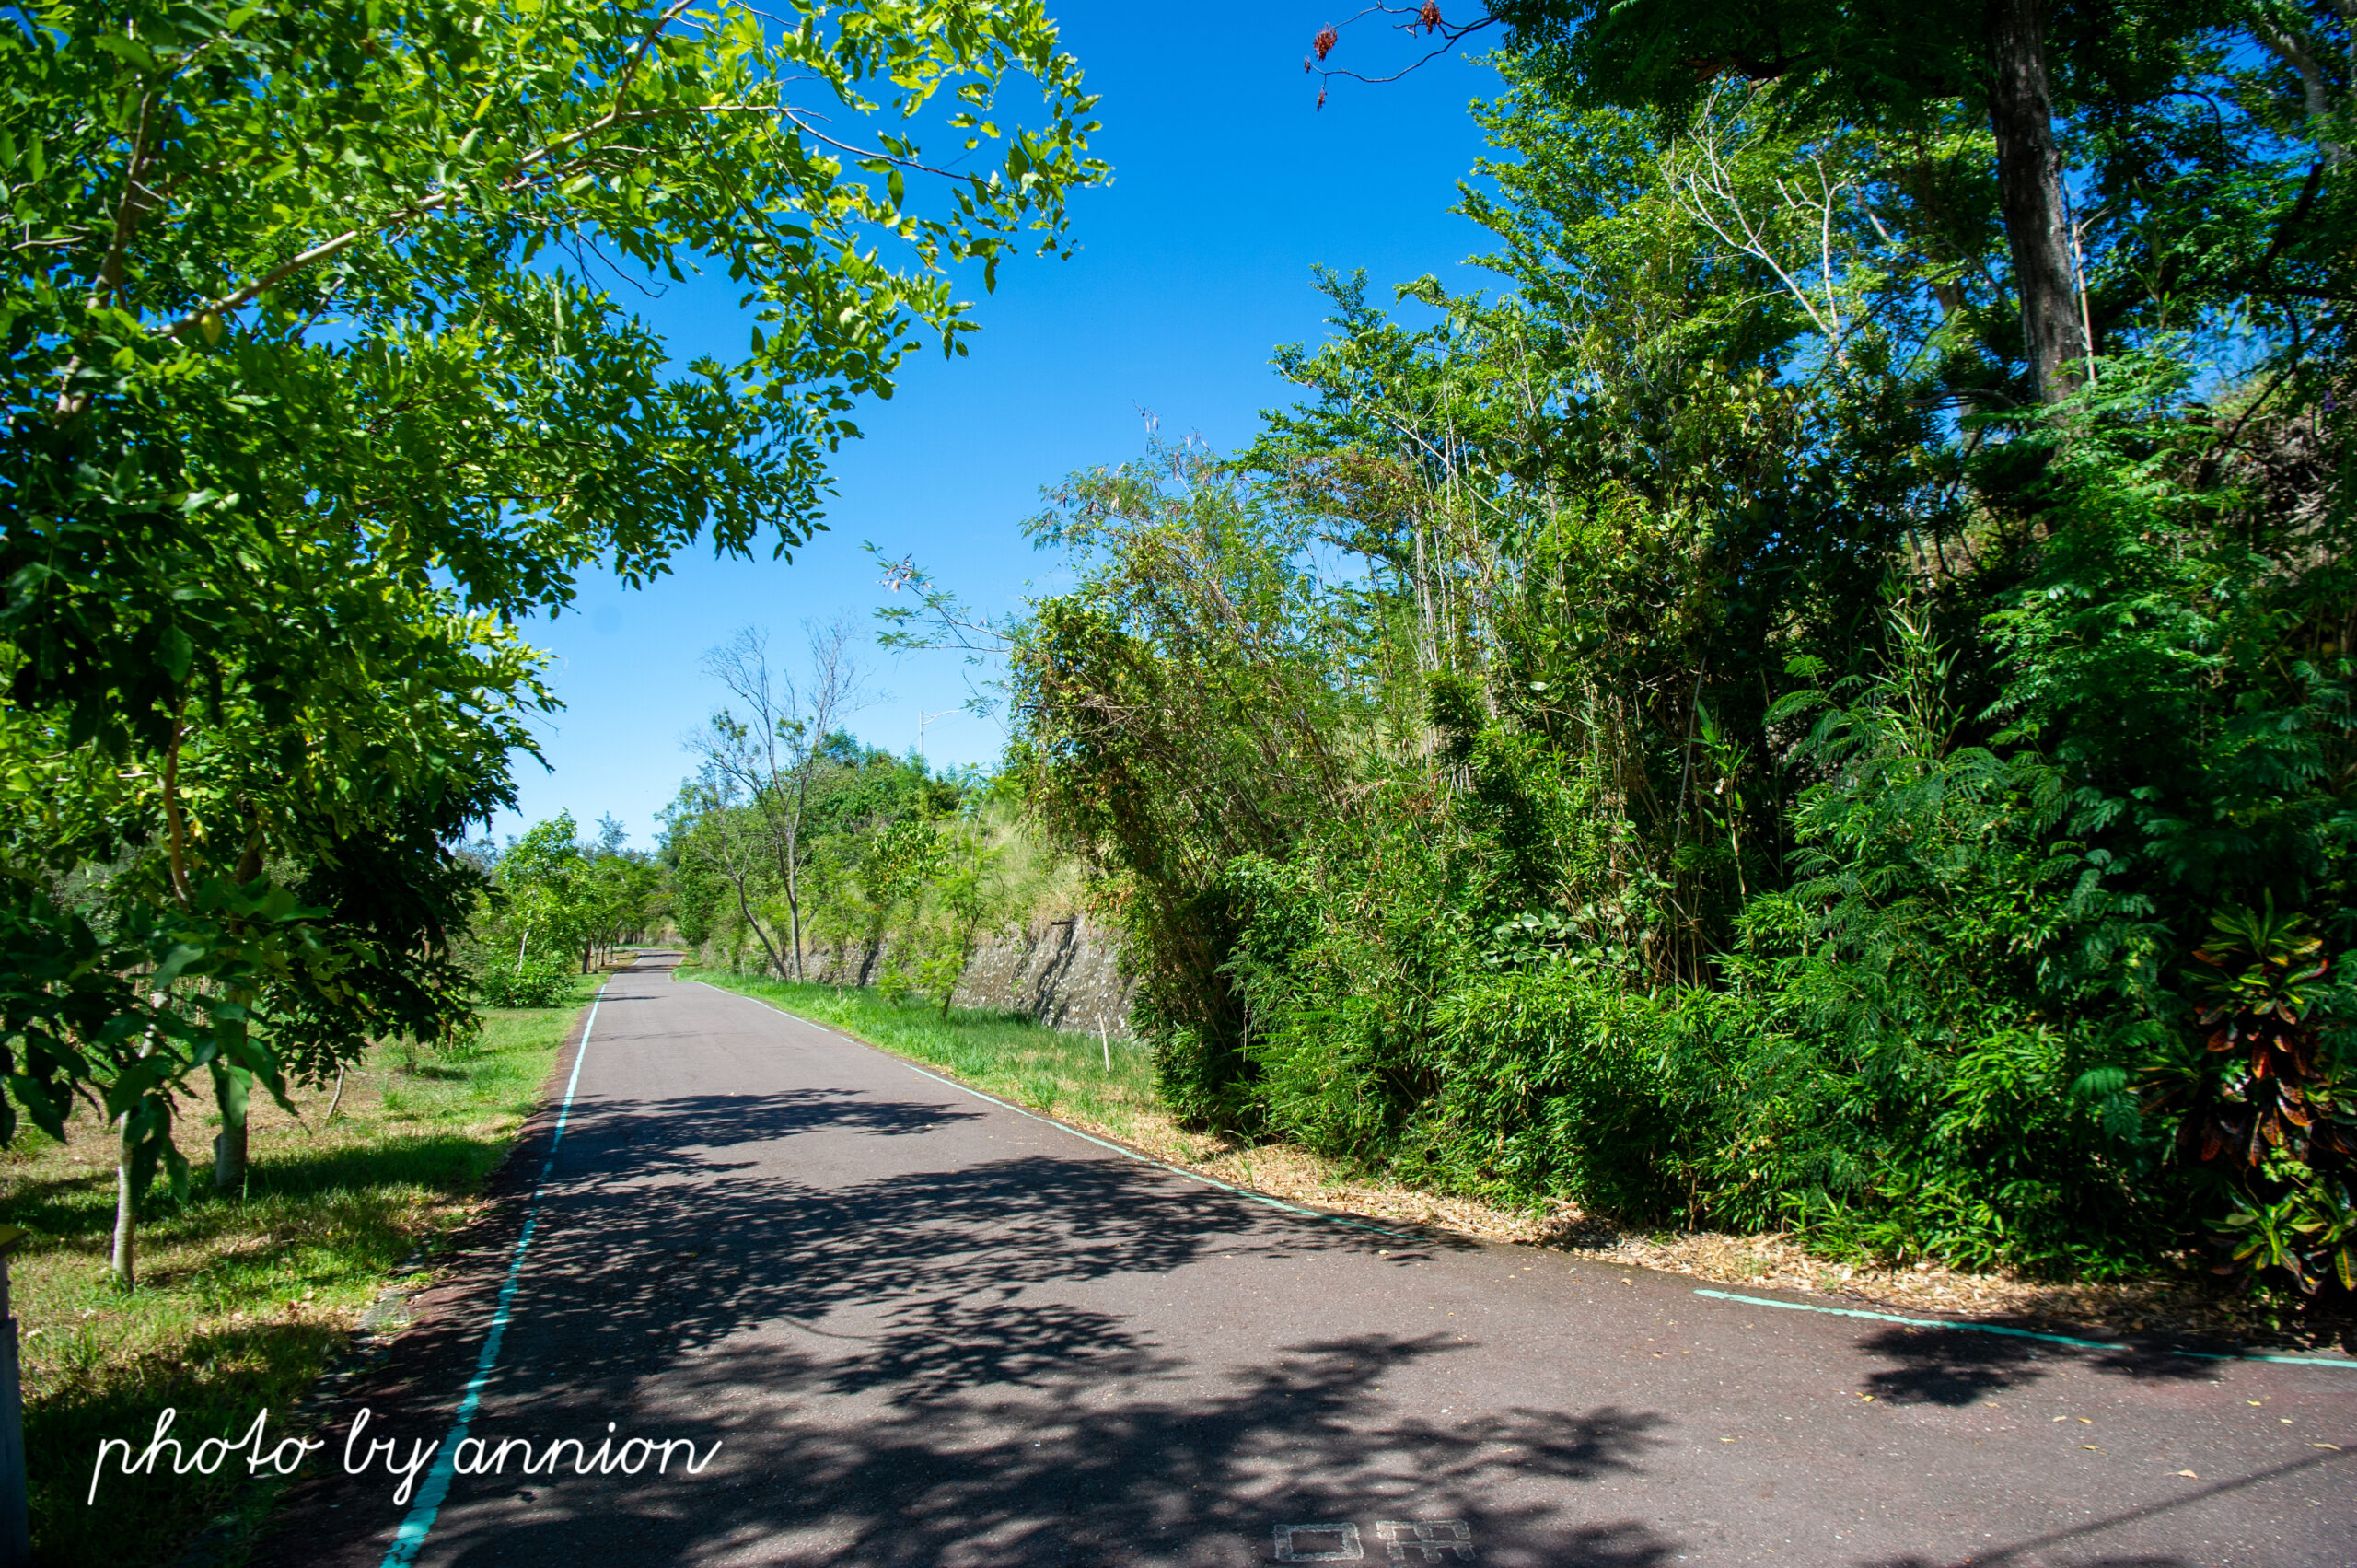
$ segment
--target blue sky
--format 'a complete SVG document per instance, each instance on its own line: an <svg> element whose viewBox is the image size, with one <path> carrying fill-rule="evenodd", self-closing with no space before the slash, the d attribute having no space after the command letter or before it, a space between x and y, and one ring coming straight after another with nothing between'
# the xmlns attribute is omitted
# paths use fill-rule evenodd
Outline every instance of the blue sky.
<svg viewBox="0 0 2357 1568"><path fill-rule="evenodd" d="M682 556L669 576L636 592L600 577L584 583L577 611L526 629L555 658L552 683L566 708L540 726L549 771L519 758L520 812L493 823L499 836L568 808L584 826L610 812L645 847L689 764L679 742L720 698L698 667L702 652L749 623L796 647L803 621L852 615L865 632L877 606L894 602L861 543L915 558L940 584L993 614L1052 584L1053 558L1032 552L1019 533L1043 486L1073 470L1125 459L1141 450L1148 410L1170 436L1196 432L1222 448L1249 439L1260 411L1291 401L1267 364L1275 344L1318 338L1325 302L1312 285L1311 267L1364 268L1377 289L1432 272L1455 289L1492 285L1463 261L1483 249L1481 232L1447 210L1483 144L1466 107L1498 86L1486 67L1446 58L1389 87L1338 83L1323 110L1300 63L1317 29L1339 16L1293 0L1186 14L1107 0L1082 0L1061 10L1062 35L1101 98L1097 151L1113 164L1113 182L1074 203L1075 258L1010 262L989 296L971 279L980 326L963 360L912 356L894 400L861 410L865 437L838 457L828 528L789 563ZM970 674L952 655L894 655L869 645L879 697L849 726L868 742L903 752L916 744L919 714L959 708ZM679 285L644 311L679 355L740 355L748 328L726 278ZM924 752L935 764L993 763L1004 739L997 723L953 711L926 727ZM1333 64L1394 64L1412 56L1410 45L1360 23Z"/></svg>

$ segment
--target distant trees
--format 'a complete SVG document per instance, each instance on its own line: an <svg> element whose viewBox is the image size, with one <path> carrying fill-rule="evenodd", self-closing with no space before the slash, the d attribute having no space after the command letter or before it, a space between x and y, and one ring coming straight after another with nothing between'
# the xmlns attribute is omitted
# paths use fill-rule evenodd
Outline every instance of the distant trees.
<svg viewBox="0 0 2357 1568"><path fill-rule="evenodd" d="M921 992L947 1003L974 945L984 934L1025 914L1050 874L1016 825L1013 800L1003 784L966 774L935 775L916 758L896 758L836 731L810 748L801 773L781 772L768 789L803 792L795 863L806 952L829 947L882 958L877 980L893 993ZM767 853L772 824L795 807L785 801L764 809L749 782L721 783L709 761L668 810L662 858L670 874L679 933L726 962L740 963L749 941L767 973L787 979L808 975L780 945L790 918L785 868Z"/></svg>
<svg viewBox="0 0 2357 1568"><path fill-rule="evenodd" d="M645 936L668 912L669 894L661 865L648 852L625 849L621 824L606 818L594 840L583 841L569 812L536 824L504 850L482 856L492 864L487 915L479 922L483 946L481 988L485 999L500 1005L547 1005L564 995L570 975L588 972L616 946Z"/></svg>
<svg viewBox="0 0 2357 1568"><path fill-rule="evenodd" d="M738 819L715 819L714 831L735 834L756 826L785 902L788 957L795 979L804 979L802 882L810 852L806 837L814 790L826 765L823 749L849 715L865 703L866 673L853 652L853 635L845 622L807 626L807 657L803 676L772 662L767 633L750 626L706 655L703 667L735 699L690 738L690 748L701 760L698 787L713 802L749 806L750 815ZM739 913L753 920L745 895L751 865L748 849L732 842L712 846L739 896ZM775 946L765 934L761 939L775 958Z"/></svg>

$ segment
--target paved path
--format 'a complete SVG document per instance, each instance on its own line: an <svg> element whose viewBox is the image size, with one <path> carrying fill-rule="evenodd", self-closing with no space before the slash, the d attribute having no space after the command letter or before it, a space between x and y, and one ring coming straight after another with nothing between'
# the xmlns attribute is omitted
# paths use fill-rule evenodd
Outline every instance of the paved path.
<svg viewBox="0 0 2357 1568"><path fill-rule="evenodd" d="M1399 1238L1278 1211L1133 1160L751 1001L644 965L613 981L599 1008L470 1434L492 1440L685 1438L722 1446L701 1474L570 1475L456 1477L415 1561L519 1568L694 1563L1235 1565L1307 1560L1629 1568L1666 1563L2213 1565L2345 1568L2357 1563L2357 1371L2126 1356L1698 1298L1692 1282L1507 1247ZM526 1195L519 1191L447 1300L334 1415L339 1437L360 1402L404 1446L447 1434L513 1257ZM405 1517L384 1478L333 1475L301 1489L266 1560L374 1566ZM528 1180L546 1154L545 1124L517 1162Z"/></svg>

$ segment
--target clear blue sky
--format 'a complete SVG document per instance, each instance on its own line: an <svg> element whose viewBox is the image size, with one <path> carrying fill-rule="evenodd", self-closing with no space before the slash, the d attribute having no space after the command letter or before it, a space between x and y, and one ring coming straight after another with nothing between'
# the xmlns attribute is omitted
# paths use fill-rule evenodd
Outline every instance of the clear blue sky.
<svg viewBox="0 0 2357 1568"><path fill-rule="evenodd" d="M943 585L990 613L1015 609L1055 563L1030 551L1018 531L1045 485L1074 470L1130 458L1142 448L1145 409L1173 436L1196 431L1222 448L1250 439L1260 411L1291 401L1268 365L1274 345L1320 337L1324 300L1312 287L1312 265L1365 269L1376 290L1432 272L1456 289L1490 284L1462 261L1483 248L1480 231L1447 211L1482 145L1466 106L1496 91L1497 77L1480 64L1446 58L1393 86L1337 85L1322 112L1301 62L1317 29L1341 14L1289 0L1182 14L1109 0L1076 0L1061 12L1062 37L1100 95L1098 152L1114 165L1113 183L1075 202L1076 257L1067 261L1028 258L1003 267L995 294L980 294L968 358L912 357L894 400L861 411L865 438L840 455L828 529L789 563L681 557L670 576L633 593L603 577L584 583L577 611L526 631L556 656L552 685L566 706L541 727L549 771L519 759L520 812L493 824L499 836L566 808L585 826L610 812L644 847L689 767L680 739L720 699L698 667L702 652L749 623L796 647L801 622L850 614L866 630L876 606L892 602L861 541L917 559ZM950 655L893 656L869 645L879 699L849 726L868 742L904 753L916 742L918 714L959 707L969 674ZM691 281L644 310L679 355L741 354L747 329L726 279ZM925 755L938 764L993 763L1004 739L997 723L953 712L925 730ZM1360 24L1334 64L1397 64L1413 56L1406 41Z"/></svg>

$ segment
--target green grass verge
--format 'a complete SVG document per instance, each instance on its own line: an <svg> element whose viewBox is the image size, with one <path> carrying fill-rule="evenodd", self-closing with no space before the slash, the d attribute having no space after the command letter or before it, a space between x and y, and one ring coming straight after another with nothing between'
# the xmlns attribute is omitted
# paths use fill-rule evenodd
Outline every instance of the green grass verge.
<svg viewBox="0 0 2357 1568"><path fill-rule="evenodd" d="M171 1433L190 1448L210 1435L241 1436L260 1409L272 1411L270 1442L286 1434L284 1419L346 1344L356 1317L410 1255L457 1226L536 1104L559 1049L597 982L586 977L563 1006L489 1013L478 1041L453 1053L381 1046L347 1075L333 1121L325 1121L331 1090L296 1092L301 1124L258 1099L250 1133L250 1179L243 1194L215 1194L206 1152L217 1122L208 1102L187 1109L180 1141L199 1168L183 1201L159 1186L142 1205L138 1289L124 1295L107 1271L113 1207L111 1141L85 1109L64 1144L29 1130L0 1160L0 1216L34 1231L11 1267L24 1354L28 1463L35 1552L45 1568L170 1563L226 1510L256 1519L271 1500L234 1458L213 1476L105 1477L94 1506L85 1503L100 1437L128 1438L143 1448L165 1407L179 1412Z"/></svg>
<svg viewBox="0 0 2357 1568"><path fill-rule="evenodd" d="M1019 1015L956 1009L945 1018L937 1003L911 1000L895 1003L874 990L788 982L714 970L682 970L682 978L705 981L762 1000L924 1064L943 1068L973 1086L1033 1109L1091 1124L1142 1142L1145 1119L1166 1120L1155 1091L1150 1054L1138 1044L1046 1028Z"/></svg>

